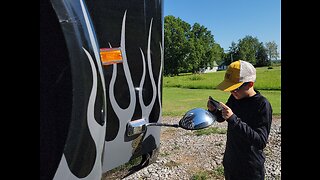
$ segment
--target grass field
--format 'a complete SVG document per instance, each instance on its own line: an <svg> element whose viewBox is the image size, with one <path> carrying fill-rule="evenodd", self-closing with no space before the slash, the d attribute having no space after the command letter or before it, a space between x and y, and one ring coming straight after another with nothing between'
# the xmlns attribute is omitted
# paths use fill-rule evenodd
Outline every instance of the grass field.
<svg viewBox="0 0 320 180"><path fill-rule="evenodd" d="M188 74L188 73L173 77L164 77L163 82L163 116L181 116L185 114L190 109L198 107L207 109L206 108L207 99L209 95L219 101L226 102L231 93L221 91L214 88L224 79L225 71L218 71L218 72L202 74ZM281 66L276 66L272 69L268 69L267 67L256 68L257 72L257 79L255 83L255 88L259 90L261 94L265 96L270 102L272 106L274 115L281 115Z"/></svg>
<svg viewBox="0 0 320 180"><path fill-rule="evenodd" d="M163 82L163 87L173 87L193 89L213 89L224 79L225 70L211 73L201 74L194 74L188 73L173 77L164 77ZM268 69L267 67L262 67L256 68L257 72L257 78L255 84L255 89L272 90L281 90L281 66L276 66L272 69Z"/></svg>
<svg viewBox="0 0 320 180"><path fill-rule="evenodd" d="M163 88L163 96L162 115L167 116L181 116L185 114L189 110L198 107L206 109L207 100L209 95L215 99L222 102L226 102L231 93L229 93L214 89L208 90L210 89L197 89L175 88ZM265 96L270 102L272 106L274 115L281 115L281 91L267 90L259 90L261 94Z"/></svg>

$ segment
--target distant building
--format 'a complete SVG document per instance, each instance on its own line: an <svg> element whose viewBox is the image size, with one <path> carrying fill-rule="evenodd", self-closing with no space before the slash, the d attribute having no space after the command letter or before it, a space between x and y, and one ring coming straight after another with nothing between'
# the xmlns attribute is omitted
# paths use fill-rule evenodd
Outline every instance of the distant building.
<svg viewBox="0 0 320 180"><path fill-rule="evenodd" d="M200 73L204 73L215 72L218 70L218 63L217 65L216 61L213 62L213 67L212 68L209 66L208 66L205 68L200 68L199 71Z"/></svg>
<svg viewBox="0 0 320 180"><path fill-rule="evenodd" d="M219 65L217 70L219 71L222 70L226 70L228 66L224 60L220 65Z"/></svg>

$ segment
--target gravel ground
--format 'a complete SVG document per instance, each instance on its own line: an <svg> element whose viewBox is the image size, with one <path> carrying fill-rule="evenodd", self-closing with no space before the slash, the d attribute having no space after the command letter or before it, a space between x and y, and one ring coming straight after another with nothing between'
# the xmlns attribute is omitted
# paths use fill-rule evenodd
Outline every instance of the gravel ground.
<svg viewBox="0 0 320 180"><path fill-rule="evenodd" d="M177 180L186 179L224 179L222 161L226 138L226 134L213 134L197 136L194 131L190 131L179 128L163 127L162 126L161 131L160 151L156 162L123 179L128 180L144 179L148 180L163 179ZM268 144L264 151L266 155L266 179L281 179L281 117L274 116ZM172 123L178 122L180 117L163 117L163 122ZM212 127L218 127L222 132L226 130L227 125L224 121L223 123L215 123Z"/></svg>

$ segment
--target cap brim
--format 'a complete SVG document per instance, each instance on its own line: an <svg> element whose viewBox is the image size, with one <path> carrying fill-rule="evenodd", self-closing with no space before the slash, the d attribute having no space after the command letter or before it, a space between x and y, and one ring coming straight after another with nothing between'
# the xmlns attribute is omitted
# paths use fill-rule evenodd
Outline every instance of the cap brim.
<svg viewBox="0 0 320 180"><path fill-rule="evenodd" d="M237 83L226 81L221 82L219 85L218 84L216 88L221 90L224 91L228 92L234 90L242 85L244 82L241 82Z"/></svg>

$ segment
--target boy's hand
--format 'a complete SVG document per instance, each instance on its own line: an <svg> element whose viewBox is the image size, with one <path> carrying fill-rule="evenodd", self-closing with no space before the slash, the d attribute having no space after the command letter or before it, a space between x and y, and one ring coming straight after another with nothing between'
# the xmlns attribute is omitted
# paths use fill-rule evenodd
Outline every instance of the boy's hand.
<svg viewBox="0 0 320 180"><path fill-rule="evenodd" d="M207 106L210 111L215 111L215 109L219 110L219 112L222 108L219 102L215 100L214 100L210 95L207 103Z"/></svg>
<svg viewBox="0 0 320 180"><path fill-rule="evenodd" d="M226 105L224 103L220 102L220 104L222 107L222 117L226 120L230 118L233 114L233 111L230 109L232 108L230 108Z"/></svg>

